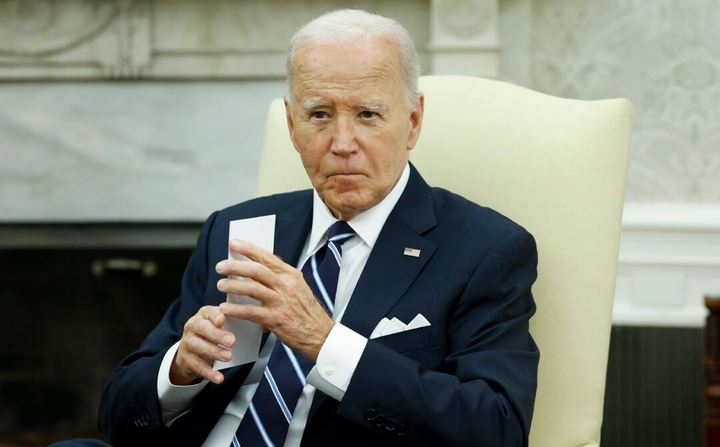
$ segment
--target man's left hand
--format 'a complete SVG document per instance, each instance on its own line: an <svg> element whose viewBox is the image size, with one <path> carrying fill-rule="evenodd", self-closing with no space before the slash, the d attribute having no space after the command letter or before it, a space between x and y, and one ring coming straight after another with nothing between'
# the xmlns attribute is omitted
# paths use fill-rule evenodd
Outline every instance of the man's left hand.
<svg viewBox="0 0 720 447"><path fill-rule="evenodd" d="M219 262L216 267L216 272L229 277L219 280L217 287L220 292L250 297L259 301L261 305L225 303L220 304L220 309L226 316L248 320L255 322L272 332L287 346L314 362L334 323L324 308L316 298L299 270L285 263L275 255L246 241L234 240L230 243L230 251L246 256L249 260L234 260L230 259Z"/></svg>

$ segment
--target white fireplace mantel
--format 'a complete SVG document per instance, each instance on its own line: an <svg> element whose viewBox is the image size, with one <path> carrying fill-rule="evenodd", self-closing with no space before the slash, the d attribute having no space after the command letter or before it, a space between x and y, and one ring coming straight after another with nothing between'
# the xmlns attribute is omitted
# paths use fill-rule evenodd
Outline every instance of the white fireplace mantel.
<svg viewBox="0 0 720 447"><path fill-rule="evenodd" d="M704 327L707 312L703 300L704 295L717 295L720 291L720 206L706 203L625 203L619 258L619 265L612 322L620 325L653 326Z"/></svg>

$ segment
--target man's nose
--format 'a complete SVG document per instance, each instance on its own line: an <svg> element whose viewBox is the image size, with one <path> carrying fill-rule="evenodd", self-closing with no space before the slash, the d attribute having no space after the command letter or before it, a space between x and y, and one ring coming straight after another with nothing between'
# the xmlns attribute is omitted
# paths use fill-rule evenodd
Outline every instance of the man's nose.
<svg viewBox="0 0 720 447"><path fill-rule="evenodd" d="M344 117L339 117L335 122L333 135L333 139L331 148L334 153L341 154L346 154L351 153L357 150L356 133L355 125L351 119Z"/></svg>

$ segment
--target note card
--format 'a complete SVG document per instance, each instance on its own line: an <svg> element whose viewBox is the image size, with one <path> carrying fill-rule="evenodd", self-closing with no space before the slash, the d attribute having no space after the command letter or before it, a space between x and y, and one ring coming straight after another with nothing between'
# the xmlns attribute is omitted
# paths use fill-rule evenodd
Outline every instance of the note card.
<svg viewBox="0 0 720 447"><path fill-rule="evenodd" d="M236 338L236 344L231 348L232 358L229 362L215 361L214 369L219 370L256 361L258 357L262 336L262 327L254 322L233 318L227 318L224 328L234 334ZM230 221L228 243L234 239L241 239L252 243L268 251L272 252L274 248L275 215L269 215L260 217ZM242 304L259 304L256 300L250 297L227 294L227 301ZM242 260L247 258L228 250L228 258Z"/></svg>

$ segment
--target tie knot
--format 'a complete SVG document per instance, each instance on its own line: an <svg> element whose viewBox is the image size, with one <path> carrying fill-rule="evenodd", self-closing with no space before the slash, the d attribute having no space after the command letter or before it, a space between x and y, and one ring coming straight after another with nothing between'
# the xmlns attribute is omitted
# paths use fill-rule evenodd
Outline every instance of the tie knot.
<svg viewBox="0 0 720 447"><path fill-rule="evenodd" d="M328 240L340 245L355 234L354 230L344 221L337 221L328 229Z"/></svg>

